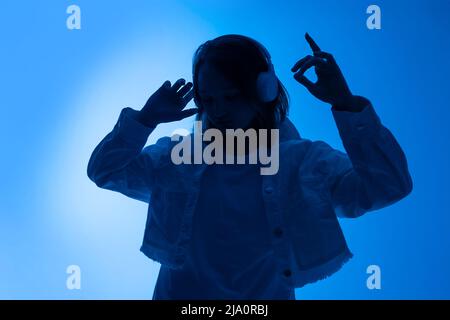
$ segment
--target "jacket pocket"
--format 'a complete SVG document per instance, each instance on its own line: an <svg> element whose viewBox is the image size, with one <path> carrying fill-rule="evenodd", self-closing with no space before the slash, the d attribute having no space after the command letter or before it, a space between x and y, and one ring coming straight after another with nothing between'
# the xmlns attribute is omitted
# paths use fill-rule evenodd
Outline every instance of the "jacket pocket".
<svg viewBox="0 0 450 320"><path fill-rule="evenodd" d="M326 187L326 181L324 176L315 172L311 172L306 175L297 179L297 183L288 193L288 198L285 205L286 210L287 224L291 234L294 247L294 257L298 266L302 269L306 269L325 261L332 255L335 254L334 245L340 246L339 241L340 231L339 227L334 220L334 212L328 194Z"/></svg>
<svg viewBox="0 0 450 320"><path fill-rule="evenodd" d="M178 240L184 213L188 199L189 194L185 192L169 190L163 191L163 209L161 213L161 217L162 227L167 239L171 244L175 244Z"/></svg>
<svg viewBox="0 0 450 320"><path fill-rule="evenodd" d="M303 197L303 206L307 207L312 209L318 207L326 206L330 200L326 186L326 176L322 174L315 174L306 176L299 179L298 188L301 192Z"/></svg>
<svg viewBox="0 0 450 320"><path fill-rule="evenodd" d="M178 239L181 225L183 219L183 215L188 197L188 193L158 188L155 188L153 192L149 208L145 233L145 238L146 242L151 243L160 247L165 248L174 247Z"/></svg>

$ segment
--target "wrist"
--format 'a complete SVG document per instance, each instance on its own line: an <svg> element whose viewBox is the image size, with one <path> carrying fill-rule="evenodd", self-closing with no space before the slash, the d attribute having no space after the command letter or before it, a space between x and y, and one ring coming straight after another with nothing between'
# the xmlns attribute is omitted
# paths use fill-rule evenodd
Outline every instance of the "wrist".
<svg viewBox="0 0 450 320"><path fill-rule="evenodd" d="M343 98L336 102L332 103L332 109L337 111L358 112L362 111L367 104L368 104L368 100L365 98L361 96L354 95L350 95L348 96Z"/></svg>
<svg viewBox="0 0 450 320"><path fill-rule="evenodd" d="M143 125L150 128L155 128L159 123L155 121L153 121L150 119L152 118L147 115L145 115L142 111L138 111L135 116L135 120L139 122Z"/></svg>

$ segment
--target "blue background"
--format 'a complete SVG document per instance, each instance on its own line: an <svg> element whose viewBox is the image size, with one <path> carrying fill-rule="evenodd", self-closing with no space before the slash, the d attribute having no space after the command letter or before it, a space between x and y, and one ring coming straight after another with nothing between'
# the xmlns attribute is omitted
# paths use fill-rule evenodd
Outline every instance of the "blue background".
<svg viewBox="0 0 450 320"><path fill-rule="evenodd" d="M369 213L355 220L340 220L348 242L355 256L342 270L329 279L296 290L297 299L450 299L450 213L446 202L449 198L449 105L450 91L448 87L450 1L251 1L233 0L221 1L175 0L153 1L2 1L0 12L1 49L0 54L1 157L0 214L0 298L81 299L98 298L151 299L159 265L139 252L146 215L146 204L97 187L86 177L86 166L93 149L113 127L121 109L127 106L140 110L148 97L167 79L174 81L181 77L191 80L191 65L193 52L204 41L226 33L241 33L261 41L271 53L277 74L289 91L291 102L290 117L305 138L325 141L342 151L342 145L328 105L317 100L292 78L290 67L310 51L303 35L307 30L324 50L333 53L354 93L366 96L371 100L382 121L394 134L406 153L415 188L407 198L387 208ZM66 285L66 268L73 263L81 267L81 290L67 290ZM366 286L366 267L373 264L381 267L381 290L369 290ZM368 30L366 9L372 3L381 7L382 30ZM148 144L180 127L191 128L192 117L180 122L159 126L149 139ZM66 9L72 3L81 7L81 30L68 30Z"/></svg>

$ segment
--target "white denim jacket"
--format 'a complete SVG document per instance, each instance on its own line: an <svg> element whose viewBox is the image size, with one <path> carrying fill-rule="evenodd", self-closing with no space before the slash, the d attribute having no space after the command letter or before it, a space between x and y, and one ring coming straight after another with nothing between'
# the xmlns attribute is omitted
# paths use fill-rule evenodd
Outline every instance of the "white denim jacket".
<svg viewBox="0 0 450 320"><path fill-rule="evenodd" d="M412 191L412 183L405 155L391 132L382 125L370 102L366 99L367 103L361 112L352 112L331 110L347 154L332 148L325 142L302 139L288 119L280 125L279 170L275 175L263 175L261 191L270 228L274 254L280 265L280 271L291 286L295 288L324 278L334 273L352 257L338 221L338 217L355 218L367 212L385 207L403 198ZM172 268L178 268L183 264L191 235L193 213L198 195L201 176L207 164L173 164L170 157L171 149L177 142L166 136L159 139L155 144L144 147L154 128L147 128L133 118L138 111L127 107L122 110L115 126L97 146L90 157L86 174L98 187L118 192L149 204L146 224L141 251L150 258Z"/></svg>

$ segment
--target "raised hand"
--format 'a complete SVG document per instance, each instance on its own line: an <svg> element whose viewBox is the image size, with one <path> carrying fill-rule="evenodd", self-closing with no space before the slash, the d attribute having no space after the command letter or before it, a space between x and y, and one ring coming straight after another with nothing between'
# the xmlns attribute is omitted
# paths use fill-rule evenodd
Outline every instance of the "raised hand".
<svg viewBox="0 0 450 320"><path fill-rule="evenodd" d="M329 103L337 108L340 108L353 103L354 97L351 92L342 73L333 56L329 53L322 51L312 38L306 32L305 37L313 52L313 56L308 55L296 62L290 71L295 72L294 77L298 82L307 88L309 92L322 101ZM315 72L317 76L317 81L314 83L307 78L304 74L307 70L314 66L315 68Z"/></svg>
<svg viewBox="0 0 450 320"><path fill-rule="evenodd" d="M193 84L189 81L186 85L184 79L180 78L171 86L170 80L165 81L161 87L154 93L150 97L143 108L139 112L137 119L139 121L143 124L149 127L156 127L157 124L167 122L177 121L197 113L197 108L192 108L183 110L187 104L193 97L193 89L192 91Z"/></svg>

